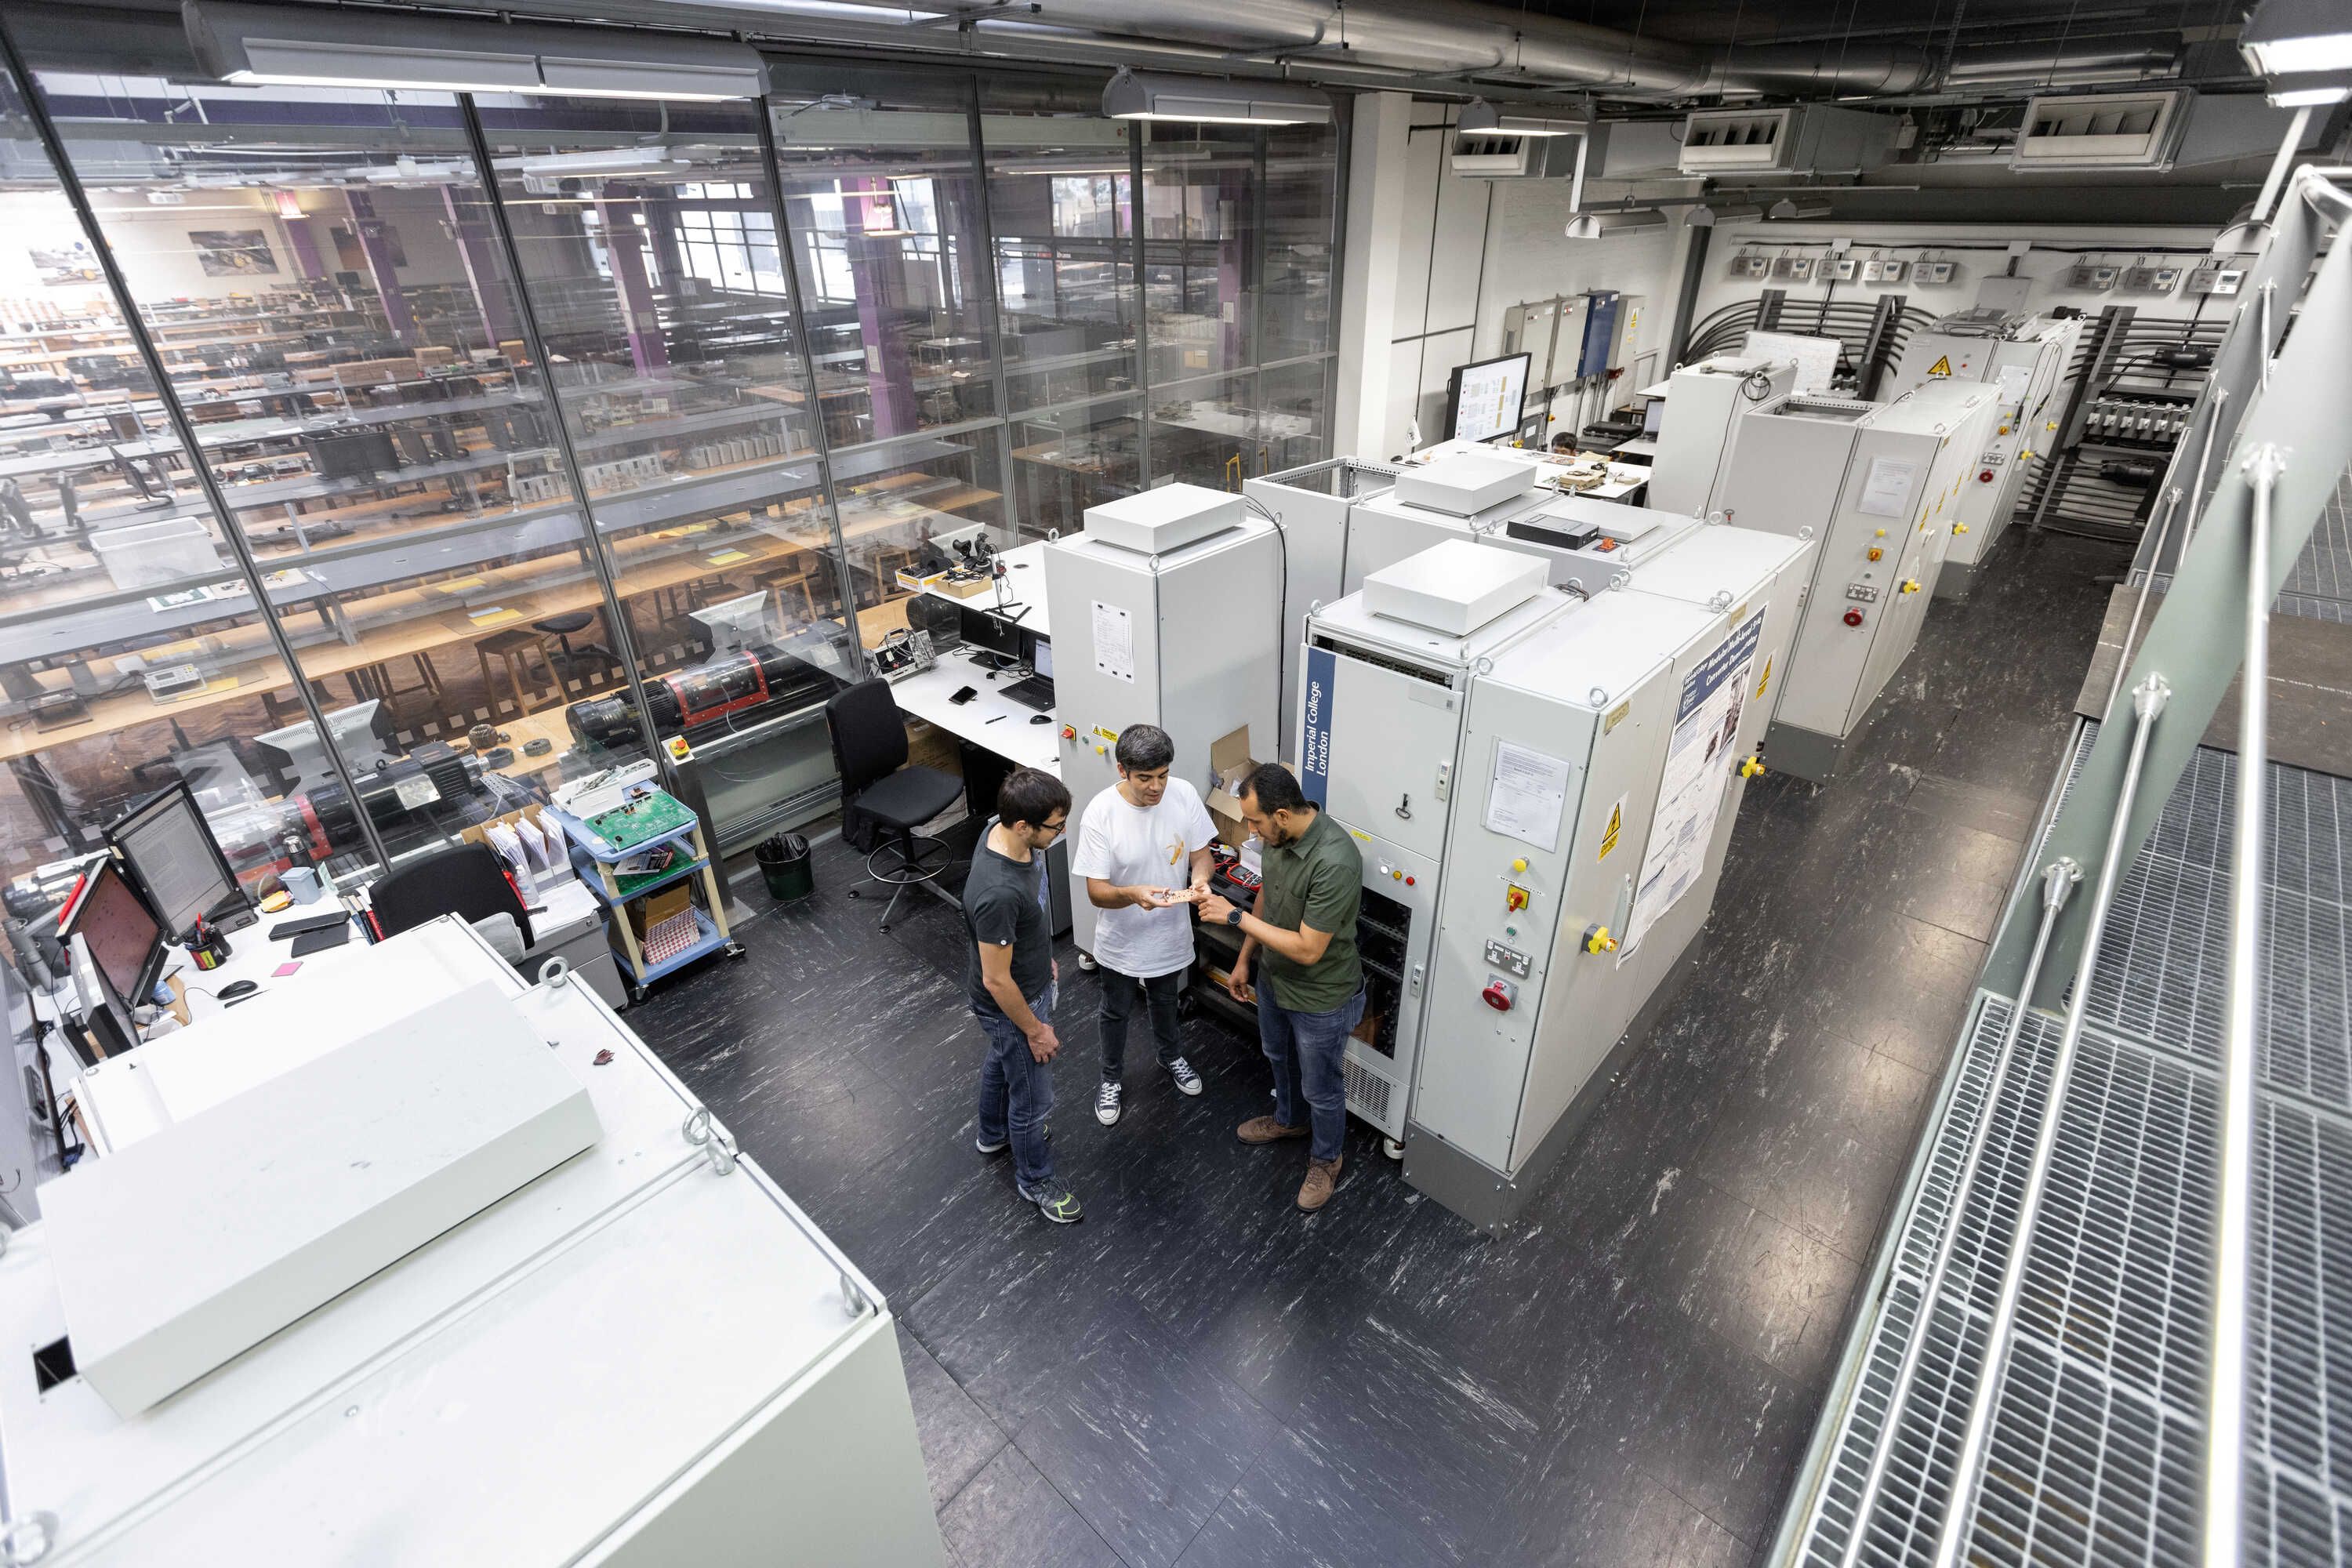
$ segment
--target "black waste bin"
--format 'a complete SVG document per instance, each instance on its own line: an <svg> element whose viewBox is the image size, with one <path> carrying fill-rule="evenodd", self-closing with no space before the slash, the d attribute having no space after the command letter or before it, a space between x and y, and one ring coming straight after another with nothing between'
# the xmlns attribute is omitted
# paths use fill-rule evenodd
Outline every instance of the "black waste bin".
<svg viewBox="0 0 2352 1568"><path fill-rule="evenodd" d="M814 890L810 846L805 837L797 834L773 835L755 847L755 855L762 878L771 894L780 901L790 902L805 898Z"/></svg>

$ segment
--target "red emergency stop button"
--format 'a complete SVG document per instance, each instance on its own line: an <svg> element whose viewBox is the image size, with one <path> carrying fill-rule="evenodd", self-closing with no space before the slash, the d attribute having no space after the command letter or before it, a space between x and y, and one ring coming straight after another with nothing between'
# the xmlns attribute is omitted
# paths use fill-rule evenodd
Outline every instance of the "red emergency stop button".
<svg viewBox="0 0 2352 1568"><path fill-rule="evenodd" d="M1858 606L1847 610L1843 616L1844 624L1852 627L1860 627L1864 623L1864 613Z"/></svg>
<svg viewBox="0 0 2352 1568"><path fill-rule="evenodd" d="M1066 724L1061 730L1061 738L1067 740L1075 740L1076 732L1073 726Z"/></svg>
<svg viewBox="0 0 2352 1568"><path fill-rule="evenodd" d="M1516 1000L1516 986L1509 981L1497 977L1491 979L1482 992L1482 998L1489 1006L1499 1012L1506 1012L1511 1009Z"/></svg>
<svg viewBox="0 0 2352 1568"><path fill-rule="evenodd" d="M1980 471L1979 477L1980 482L1990 483L1993 482L1995 476L1993 470L1987 468Z"/></svg>

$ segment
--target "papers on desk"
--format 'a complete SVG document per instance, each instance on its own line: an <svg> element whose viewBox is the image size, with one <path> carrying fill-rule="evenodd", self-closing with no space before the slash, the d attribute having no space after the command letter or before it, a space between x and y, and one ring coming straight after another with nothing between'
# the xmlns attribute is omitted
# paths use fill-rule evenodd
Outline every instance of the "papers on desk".
<svg viewBox="0 0 2352 1568"><path fill-rule="evenodd" d="M488 606L481 609L468 612L467 619L478 626L486 628L522 618L520 611L502 606Z"/></svg>
<svg viewBox="0 0 2352 1568"><path fill-rule="evenodd" d="M172 594L150 596L148 602L152 610L160 613L205 603L246 596L249 591L242 579L232 579ZM266 589L274 592L297 587L313 580L309 573L298 568L287 568L268 574L263 579Z"/></svg>
<svg viewBox="0 0 2352 1568"><path fill-rule="evenodd" d="M730 547L709 554L706 559L710 564L723 566L751 559L748 552Z"/></svg>

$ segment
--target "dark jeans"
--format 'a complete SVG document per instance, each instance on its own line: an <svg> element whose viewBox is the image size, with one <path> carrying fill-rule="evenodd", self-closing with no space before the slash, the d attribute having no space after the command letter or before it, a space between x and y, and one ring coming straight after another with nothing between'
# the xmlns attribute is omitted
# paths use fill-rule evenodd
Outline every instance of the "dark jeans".
<svg viewBox="0 0 2352 1568"><path fill-rule="evenodd" d="M1181 1056L1179 1028L1179 1002L1187 974L1181 970L1161 976L1139 980L1102 967L1097 973L1100 983L1100 1040L1103 1079L1115 1084L1120 1081L1129 1022L1139 993L1146 1002L1160 1065L1164 1068Z"/></svg>
<svg viewBox="0 0 2352 1568"><path fill-rule="evenodd" d="M1035 1061L1023 1031L1002 1011L974 1009L989 1047L981 1071L977 1130L982 1142L993 1144L1010 1140L1018 1180L1024 1194L1054 1177L1055 1166L1045 1127L1055 1100L1049 1065ZM1041 995L1028 999L1032 1010L1042 1020L1051 1023L1056 988L1050 984Z"/></svg>
<svg viewBox="0 0 2352 1568"><path fill-rule="evenodd" d="M1366 998L1362 990L1339 1008L1323 1012L1297 1012L1275 1004L1271 986L1261 981L1257 987L1262 1047L1274 1070L1276 1120L1288 1128L1301 1125L1301 1105L1311 1119L1310 1157L1320 1162L1339 1159L1346 1124L1344 1057L1347 1039L1364 1014Z"/></svg>

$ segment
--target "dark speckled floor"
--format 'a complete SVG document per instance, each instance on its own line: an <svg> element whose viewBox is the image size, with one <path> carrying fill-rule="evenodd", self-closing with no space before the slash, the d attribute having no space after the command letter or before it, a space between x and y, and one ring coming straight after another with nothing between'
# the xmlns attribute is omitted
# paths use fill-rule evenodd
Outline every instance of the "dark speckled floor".
<svg viewBox="0 0 2352 1568"><path fill-rule="evenodd" d="M961 1568L1105 1564L1745 1563L1768 1542L1835 1362L1856 1284L1916 1140L2032 814L2057 760L2118 551L2077 541L2011 538L1969 605L1939 604L1843 780L1825 790L1775 776L1749 791L1700 967L1508 1240L1489 1241L1406 1187L1364 1129L1352 1129L1344 1187L1323 1215L1305 1219L1291 1206L1304 1156L1238 1146L1231 1129L1266 1106L1267 1075L1255 1043L1202 1018L1187 1026L1206 1094L1188 1101L1131 1055L1127 1118L1109 1131L1092 1121L1093 987L1066 955L1056 1150L1089 1217L1073 1229L1045 1225L970 1142L978 1037L962 1001L960 917L927 897L882 934L875 904L845 899L856 862L836 842L820 847L816 899L781 910L746 876L748 958L674 981L630 1016L754 1155L866 1269L893 1302L944 1535Z"/></svg>

